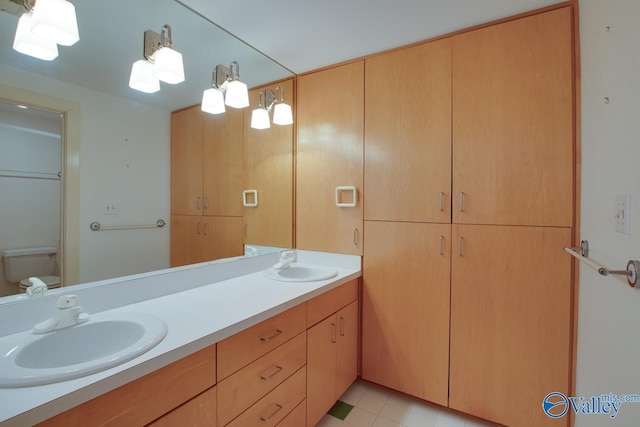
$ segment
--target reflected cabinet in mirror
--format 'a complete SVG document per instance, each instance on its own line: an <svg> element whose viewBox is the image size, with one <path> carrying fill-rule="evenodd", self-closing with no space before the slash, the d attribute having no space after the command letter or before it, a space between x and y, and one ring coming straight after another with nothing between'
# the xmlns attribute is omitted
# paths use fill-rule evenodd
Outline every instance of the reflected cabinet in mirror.
<svg viewBox="0 0 640 427"><path fill-rule="evenodd" d="M54 276L59 276L65 286L159 270L178 265L243 254L243 244L292 247L292 203L293 126L274 126L261 132L249 128L251 110L257 107L256 89L251 92L251 106L240 111L229 107L223 115L203 114L199 108L203 91L211 87L212 72L218 64L240 63L240 80L255 89L271 82L292 86L285 93L293 100L293 73L174 0L88 2L72 1L76 9L80 40L73 46L59 46L59 57L48 62L18 53L12 47L19 16L25 11L0 12L0 99L7 107L0 110L1 158L7 160L9 152L22 152L19 166L0 165L3 170L16 170L20 173L0 173L0 197L11 202L0 205L0 251L19 248L56 247ZM186 81L176 84L161 83L158 93L142 93L128 86L133 63L143 58L144 32L150 30L159 33L165 24L171 25L173 48L182 54ZM58 148L47 146L42 134L49 132L24 113L37 114L45 110L62 119ZM23 191L25 180L35 181L41 173L52 174L53 183L59 171L59 193L47 192L46 199ZM0 265L0 296L19 292L16 281L7 281L4 261ZM177 154L173 135L182 134L184 138L195 138L200 131L200 148L192 146ZM258 208L243 207L243 190L256 188L260 198ZM42 141L34 144L33 162L24 161L28 148L19 135L37 135ZM37 228L12 223L11 218L19 217L27 224L58 223L57 230L44 233ZM190 120L202 120L201 130L190 125ZM51 157L42 170L40 159L44 154ZM179 115L184 117L184 124L171 126ZM94 221L102 226L98 232L89 227ZM165 227L154 227L158 219L166 221ZM35 205L22 204L24 199L36 200ZM188 235L195 228L201 239ZM184 249L171 251L172 242ZM59 170L50 170L49 164L59 164Z"/></svg>

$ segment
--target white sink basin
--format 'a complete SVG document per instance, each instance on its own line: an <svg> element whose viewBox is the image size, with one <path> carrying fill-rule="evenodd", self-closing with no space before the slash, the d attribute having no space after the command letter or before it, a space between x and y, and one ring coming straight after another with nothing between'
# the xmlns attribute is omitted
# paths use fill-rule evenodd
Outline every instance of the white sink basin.
<svg viewBox="0 0 640 427"><path fill-rule="evenodd" d="M90 320L86 323L44 334L33 334L29 331L0 338L0 387L20 387L47 384L85 376L122 364L146 352L163 340L167 332L167 327L163 320L151 315L139 313L105 313L92 315Z"/></svg>
<svg viewBox="0 0 640 427"><path fill-rule="evenodd" d="M288 282L309 282L326 280L337 276L338 272L334 269L322 267L309 266L297 264L293 264L284 270L277 270L272 268L267 270L263 273L265 277L274 280Z"/></svg>

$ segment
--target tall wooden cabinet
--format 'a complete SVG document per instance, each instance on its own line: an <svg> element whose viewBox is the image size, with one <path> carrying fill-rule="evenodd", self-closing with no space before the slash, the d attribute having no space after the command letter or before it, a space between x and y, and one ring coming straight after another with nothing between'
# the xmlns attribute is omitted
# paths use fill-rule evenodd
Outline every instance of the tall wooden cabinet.
<svg viewBox="0 0 640 427"><path fill-rule="evenodd" d="M273 125L268 129L257 130L250 127L252 108L247 108L245 112L243 191L254 191L258 194L257 206L247 206L243 208L244 230L244 243L249 244L284 247L293 247L293 133L294 125ZM273 91L280 85L284 90L285 102L295 108L294 80L290 79L250 91L250 106L257 106L259 93L266 89ZM256 204L251 192L247 197L248 205Z"/></svg>
<svg viewBox="0 0 640 427"><path fill-rule="evenodd" d="M190 108L172 113L171 148L171 266L195 263L223 257L241 255L243 251L242 236L242 200L243 114L241 110L228 109L226 113L214 116L203 113L198 105Z"/></svg>
<svg viewBox="0 0 640 427"><path fill-rule="evenodd" d="M364 115L364 61L359 61L299 77L297 102L298 116L297 162L296 173L296 247L302 249L362 255L363 203L363 137Z"/></svg>

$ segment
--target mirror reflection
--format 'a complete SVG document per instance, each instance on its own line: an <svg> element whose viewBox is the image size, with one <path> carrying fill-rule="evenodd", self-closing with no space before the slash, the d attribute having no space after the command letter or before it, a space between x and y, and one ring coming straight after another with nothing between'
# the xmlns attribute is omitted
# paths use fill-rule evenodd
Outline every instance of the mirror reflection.
<svg viewBox="0 0 640 427"><path fill-rule="evenodd" d="M167 268L173 265L202 261L202 258L172 263L171 242L176 230L173 223L175 216L171 194L191 191L186 187L175 185L175 160L172 156L172 112L179 112L200 103L203 91L211 86L212 71L218 63L228 66L234 60L240 64L240 80L251 88L251 107L214 116L202 113L204 127L218 126L215 134L229 133L240 148L241 157L233 161L239 168L229 177L215 164L229 164L227 157L214 150L209 161L201 156L199 160L218 189L233 188L236 205L231 213L221 211L209 216L234 217L235 251L208 254L205 260L242 253L242 243L286 247L292 246L292 202L293 133L291 125L258 131L249 128L251 110L257 107L258 89L271 82L292 85L286 96L293 96L292 73L189 9L171 0L144 0L133 2L117 1L106 2L75 2L80 39L74 46L59 46L59 56L53 61L42 61L13 51L12 44L19 16L0 11L0 100L4 101L0 114L0 170L19 170L37 177L9 177L7 172L0 173L0 194L13 195L15 202L2 204L0 215L0 250L23 248L56 248L54 277L60 275L65 286ZM173 85L161 83L161 91L147 95L128 87L132 63L143 58L143 37L146 30L160 31L165 24L171 24L173 48L183 55L185 82ZM33 147L16 149L16 128L24 128L21 133L41 138L34 146L44 146L48 157L59 159L58 165L27 154ZM279 200L264 196L260 187L260 207L242 207L242 191L263 186L272 177L266 185L277 188ZM19 292L18 284L7 282L3 261L0 282L0 296ZM38 182L46 196L6 187ZM21 155L14 165L4 163L15 150ZM14 225L9 218L18 216L32 226ZM51 99L60 100L60 105L75 104L77 109L58 108ZM260 142L276 141L267 153ZM101 223L101 231L92 231L89 226L93 222ZM240 130L228 128L230 117L237 117L234 125ZM152 226L162 219L168 224L161 228ZM18 110L17 103L31 108ZM57 148L46 143L58 140ZM270 213L261 215L263 206ZM146 227L126 229L132 225ZM125 229L108 229L111 225Z"/></svg>

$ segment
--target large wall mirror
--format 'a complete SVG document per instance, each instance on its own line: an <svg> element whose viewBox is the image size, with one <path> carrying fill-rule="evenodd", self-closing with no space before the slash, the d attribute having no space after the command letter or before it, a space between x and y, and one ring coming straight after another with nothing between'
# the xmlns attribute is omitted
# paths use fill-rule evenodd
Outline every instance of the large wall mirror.
<svg viewBox="0 0 640 427"><path fill-rule="evenodd" d="M74 1L81 40L71 47L59 46L59 57L52 61L42 61L16 52L12 48L19 13L0 12L0 157L0 198L0 251L18 248L55 247L58 251L57 261L63 269L64 286L170 268L171 202L171 113L200 103L203 91L211 86L212 71L218 63L228 67L235 60L240 66L240 79L251 88L259 88L272 82L292 85L293 73L175 0L114 0L103 2ZM133 90L128 85L132 63L143 58L143 34L147 29L159 33L164 24L171 25L173 48L183 55L185 82L174 85L162 83L160 92L146 94ZM256 187L255 177L270 176L270 168L292 163L293 131L274 130L278 138L292 138L273 153L277 159L272 162L263 156L257 163L250 147L259 145L265 137L247 130L257 93L258 89L252 91L252 104L244 113L237 143L244 148L244 184ZM4 265L0 265L0 296L18 293L18 287L5 279ZM261 236L257 244L268 246L292 246L291 238L283 240L279 235L271 239ZM259 218L255 211L241 210L239 214L266 228L269 218ZM283 207L285 216L291 217L291 175ZM130 225L152 225L163 219L168 226L125 229ZM19 147L23 135L27 135L29 148ZM89 225L95 222L103 227L95 232ZM8 161L11 152L20 154L15 161ZM108 230L108 226L126 226L120 230ZM29 151L38 151L30 163ZM262 167L256 174L248 168ZM290 224L284 227L292 236ZM1 5L11 5L12 1L6 0ZM241 190L237 199L243 203Z"/></svg>

